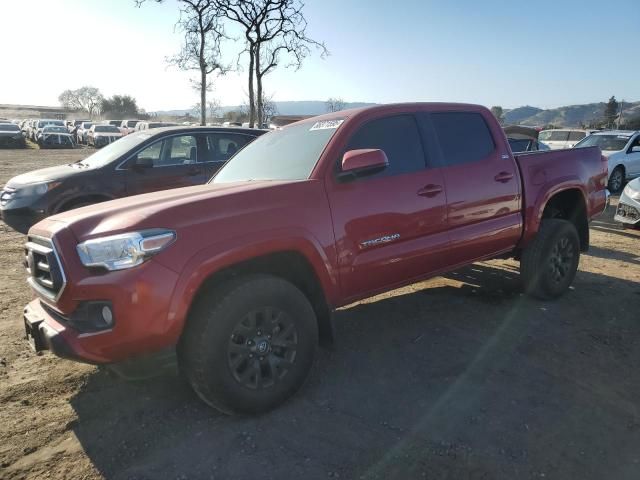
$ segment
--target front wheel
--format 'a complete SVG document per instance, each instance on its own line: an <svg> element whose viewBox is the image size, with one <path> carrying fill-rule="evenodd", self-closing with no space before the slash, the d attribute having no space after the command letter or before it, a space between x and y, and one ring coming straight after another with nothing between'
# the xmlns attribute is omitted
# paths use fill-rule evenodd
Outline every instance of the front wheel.
<svg viewBox="0 0 640 480"><path fill-rule="evenodd" d="M576 228L571 222L560 219L547 219L542 221L540 228L536 236L527 246L522 253L520 265L521 275L526 293L534 297L545 300L555 298L566 292L575 278L578 266L580 253L580 242Z"/></svg>
<svg viewBox="0 0 640 480"><path fill-rule="evenodd" d="M619 193L621 190L624 182L625 176L624 171L622 167L618 166L612 172L609 179L608 184L608 188L611 193Z"/></svg>
<svg viewBox="0 0 640 480"><path fill-rule="evenodd" d="M300 290L286 280L268 275L251 275L232 280L209 294L201 296L191 313L178 349L180 368L186 375L193 389L206 403L227 414L249 414L268 411L286 400L302 386L312 366L318 341L317 319L310 302Z"/></svg>

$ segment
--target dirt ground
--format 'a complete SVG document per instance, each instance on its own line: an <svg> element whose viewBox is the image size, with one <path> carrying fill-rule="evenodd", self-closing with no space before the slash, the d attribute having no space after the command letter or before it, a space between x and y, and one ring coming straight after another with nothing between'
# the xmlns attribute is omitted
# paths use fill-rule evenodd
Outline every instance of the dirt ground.
<svg viewBox="0 0 640 480"><path fill-rule="evenodd" d="M581 260L580 270L570 293L555 302L532 301L520 292L517 262L491 261L359 303L336 313L337 343L332 351L321 350L309 382L291 401L271 413L257 417L226 417L204 406L179 377L170 375L140 382L124 382L97 368L32 353L23 339L22 308L31 298L21 263L23 236L0 225L0 478L74 478L145 479L211 478L232 479L261 478L590 479L640 479L640 379L640 231L622 230L612 222L613 207L591 224L592 248ZM0 186L16 174L81 158L90 151L0 151Z"/></svg>

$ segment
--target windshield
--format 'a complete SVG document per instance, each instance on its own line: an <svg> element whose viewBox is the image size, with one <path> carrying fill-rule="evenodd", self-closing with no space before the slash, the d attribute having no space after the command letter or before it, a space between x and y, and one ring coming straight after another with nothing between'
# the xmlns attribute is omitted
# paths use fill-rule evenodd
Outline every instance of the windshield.
<svg viewBox="0 0 640 480"><path fill-rule="evenodd" d="M138 133L133 133L135 134L128 135L104 147L100 150L76 164L83 167L98 168L108 164L125 154L130 150L135 148L146 140L150 138L150 134Z"/></svg>
<svg viewBox="0 0 640 480"><path fill-rule="evenodd" d="M0 131L18 132L20 129L17 125L13 124L0 124Z"/></svg>
<svg viewBox="0 0 640 480"><path fill-rule="evenodd" d="M569 131L563 130L548 130L540 132L539 137L538 137L540 141L568 141Z"/></svg>
<svg viewBox="0 0 640 480"><path fill-rule="evenodd" d="M108 125L104 126L95 126L95 132L102 132L119 133L119 131L117 127L111 125Z"/></svg>
<svg viewBox="0 0 640 480"><path fill-rule="evenodd" d="M54 132L59 133L68 133L68 131L65 127L57 126L48 126L43 129L44 132L50 133Z"/></svg>
<svg viewBox="0 0 640 480"><path fill-rule="evenodd" d="M133 121L129 121L126 123L127 127L132 128L130 127L135 127L138 122L139 121L134 120Z"/></svg>
<svg viewBox="0 0 640 480"><path fill-rule="evenodd" d="M592 135L587 137L575 145L576 148L581 148L586 147L597 146L604 151L618 151L623 150L630 137L621 135Z"/></svg>
<svg viewBox="0 0 640 480"><path fill-rule="evenodd" d="M53 125L64 126L64 124L62 121L48 120L46 121L39 121L38 124L38 128L42 128L45 126L49 125Z"/></svg>
<svg viewBox="0 0 640 480"><path fill-rule="evenodd" d="M520 139L508 138L508 142L510 146L513 153L524 152L529 151L531 146L531 140L527 139Z"/></svg>
<svg viewBox="0 0 640 480"><path fill-rule="evenodd" d="M85 129L90 129L93 124L92 123L88 123L86 122L84 123L79 127Z"/></svg>
<svg viewBox="0 0 640 480"><path fill-rule="evenodd" d="M283 129L270 132L260 137L248 145L232 158L219 172L213 179L213 183L224 183L253 180L300 180L308 178L325 147L343 120L319 122L306 122L290 126Z"/></svg>

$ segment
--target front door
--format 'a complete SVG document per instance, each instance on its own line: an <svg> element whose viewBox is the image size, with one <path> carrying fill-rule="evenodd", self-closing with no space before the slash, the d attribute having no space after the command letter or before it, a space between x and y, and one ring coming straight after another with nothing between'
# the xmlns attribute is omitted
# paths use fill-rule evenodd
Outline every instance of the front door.
<svg viewBox="0 0 640 480"><path fill-rule="evenodd" d="M441 169L431 167L426 163L420 135L415 116L406 114L376 119L363 124L348 141L344 151L367 148L382 149L387 156L390 165L381 172L342 182L337 175L339 167L327 179L327 188L334 224L341 287L345 298L349 300L384 290L439 270L445 265L448 242L446 227L446 197Z"/></svg>
<svg viewBox="0 0 640 480"><path fill-rule="evenodd" d="M128 195L133 195L174 188L203 184L208 180L209 176L199 156L203 150L201 143L203 140L192 134L170 136L155 142L143 149L127 162L127 191Z"/></svg>

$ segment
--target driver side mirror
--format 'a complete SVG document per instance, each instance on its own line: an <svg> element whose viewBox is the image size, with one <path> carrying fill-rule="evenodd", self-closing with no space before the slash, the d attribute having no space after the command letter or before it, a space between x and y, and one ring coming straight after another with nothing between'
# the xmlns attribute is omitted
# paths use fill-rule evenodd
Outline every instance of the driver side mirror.
<svg viewBox="0 0 640 480"><path fill-rule="evenodd" d="M133 160L131 165L131 169L137 172L141 172L145 170L153 167L153 159L146 157L140 158L136 156Z"/></svg>
<svg viewBox="0 0 640 480"><path fill-rule="evenodd" d="M341 171L338 175L340 179L348 180L360 176L376 173L386 168L389 164L388 159L383 150L377 149L354 149L346 152L342 158L341 167Z"/></svg>

